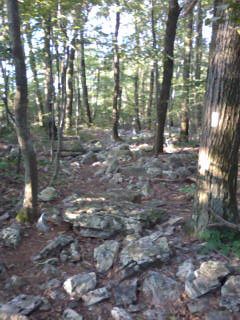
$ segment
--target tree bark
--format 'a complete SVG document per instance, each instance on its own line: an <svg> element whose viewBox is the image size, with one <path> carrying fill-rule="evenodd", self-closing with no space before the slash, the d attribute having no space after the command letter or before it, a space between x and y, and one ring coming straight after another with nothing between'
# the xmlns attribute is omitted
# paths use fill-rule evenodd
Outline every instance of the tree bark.
<svg viewBox="0 0 240 320"><path fill-rule="evenodd" d="M84 31L85 30L81 29L80 34L80 52L81 74L82 92L82 97L83 107L85 108L87 116L88 125L91 125L92 123L92 117L89 102L88 94L88 90L86 76L85 54L84 35Z"/></svg>
<svg viewBox="0 0 240 320"><path fill-rule="evenodd" d="M141 130L141 126L139 114L139 68L137 68L136 73L134 79L134 101L135 119L135 128L137 133L139 133Z"/></svg>
<svg viewBox="0 0 240 320"><path fill-rule="evenodd" d="M51 17L49 16L44 22L44 34L45 32L44 38L45 60L45 64L46 72L45 70L46 78L46 89L45 108L48 114L47 117L46 122L44 119L45 124L48 129L48 134L50 139L56 139L56 126L54 114L54 101L55 95L54 91L53 69L52 60L51 43L50 38L51 40Z"/></svg>
<svg viewBox="0 0 240 320"><path fill-rule="evenodd" d="M30 221L34 221L37 217L38 213L37 197L38 193L38 183L37 164L36 157L29 131L27 120L28 96L26 69L24 51L21 40L20 21L18 4L18 0L7 0L7 9L8 13L9 27L12 49L12 53L15 66L16 90L14 105L17 137L23 158L25 171L25 185L23 203L23 207L24 213Z"/></svg>
<svg viewBox="0 0 240 320"><path fill-rule="evenodd" d="M75 49L75 36L74 36L71 42L71 47L69 57L69 62L67 80L67 97L66 116L66 128L71 128L73 124L73 103L74 83L74 69Z"/></svg>
<svg viewBox="0 0 240 320"><path fill-rule="evenodd" d="M206 228L214 219L212 212L224 219L231 222L239 220L236 195L238 164L238 154L240 138L240 36L236 25L228 18L227 12L222 11L217 30L214 48L209 66L204 108L203 127L199 154L197 188L193 220L196 230L201 230ZM223 0L220 4L224 4Z"/></svg>
<svg viewBox="0 0 240 320"><path fill-rule="evenodd" d="M186 34L184 38L184 56L183 77L183 102L181 106L181 114L180 135L180 141L185 142L187 142L189 138L189 107L190 77L191 60L192 50L192 44L193 22L193 11L191 11L189 16L188 19L186 30Z"/></svg>
<svg viewBox="0 0 240 320"><path fill-rule="evenodd" d="M155 153L163 153L164 137L164 130L166 119L168 105L170 94L173 73L174 61L174 45L178 18L181 10L177 0L169 0L169 7L164 44L164 53L163 72L163 76L162 85L157 107L157 122L155 140Z"/></svg>
<svg viewBox="0 0 240 320"><path fill-rule="evenodd" d="M33 75L33 81L34 79L36 97L35 99L38 113L38 117L39 125L42 126L43 126L44 110L43 100L40 88L40 86L37 71L35 55L34 56L32 41L32 33L31 29L30 24L28 24L26 32L27 41L29 49L29 61L30 65Z"/></svg>
<svg viewBox="0 0 240 320"><path fill-rule="evenodd" d="M150 80L149 95L147 109L147 126L148 130L151 130L152 124L152 113L153 101L154 83L154 68L151 68L150 75Z"/></svg>
<svg viewBox="0 0 240 320"><path fill-rule="evenodd" d="M114 38L114 60L113 64L114 70L114 83L113 104L113 115L112 113L113 123L112 134L113 138L115 141L120 140L120 138L118 132L119 121L120 113L119 107L120 89L120 60L119 53L118 36L120 24L120 13L118 10L116 13L116 20Z"/></svg>

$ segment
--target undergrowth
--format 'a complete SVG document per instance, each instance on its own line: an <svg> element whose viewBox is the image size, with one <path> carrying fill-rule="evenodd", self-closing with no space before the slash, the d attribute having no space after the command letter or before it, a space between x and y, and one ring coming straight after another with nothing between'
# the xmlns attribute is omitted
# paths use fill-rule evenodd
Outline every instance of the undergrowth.
<svg viewBox="0 0 240 320"><path fill-rule="evenodd" d="M211 230L207 230L203 232L200 234L200 238L206 242L205 246L202 249L202 253L206 254L214 250L216 250L220 252L225 255L233 254L234 255L238 257L240 257L240 234L239 232L227 229L215 230L217 229L213 229Z"/></svg>

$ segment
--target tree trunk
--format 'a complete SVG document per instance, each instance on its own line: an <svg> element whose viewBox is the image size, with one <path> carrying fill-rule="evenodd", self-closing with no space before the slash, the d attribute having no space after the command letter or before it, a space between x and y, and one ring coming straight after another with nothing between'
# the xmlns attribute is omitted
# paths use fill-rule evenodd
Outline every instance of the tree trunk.
<svg viewBox="0 0 240 320"><path fill-rule="evenodd" d="M187 142L189 138L189 103L190 75L191 62L192 48L192 44L193 22L193 11L191 11L189 16L188 18L186 34L184 38L184 56L183 77L183 102L181 106L181 114L180 135L180 141L185 142Z"/></svg>
<svg viewBox="0 0 240 320"><path fill-rule="evenodd" d="M152 113L153 101L154 83L154 68L151 68L150 75L150 79L149 96L147 108L147 127L150 131L151 130L152 124Z"/></svg>
<svg viewBox="0 0 240 320"><path fill-rule="evenodd" d="M34 221L37 217L37 207L38 183L37 164L36 157L31 139L27 121L28 95L26 70L24 50L21 42L20 21L18 5L18 0L7 0L7 7L9 24L9 28L12 47L12 53L15 66L16 88L16 92L14 104L17 137L23 158L25 171L25 185L23 203L23 212L30 221Z"/></svg>
<svg viewBox="0 0 240 320"><path fill-rule="evenodd" d="M118 38L119 29L120 25L120 13L118 10L116 13L116 20L114 38L114 83L113 104L113 116L112 114L113 119L113 123L112 134L113 138L115 141L120 140L119 133L118 135L119 117L119 111L120 113L119 107L120 87L120 64Z"/></svg>
<svg viewBox="0 0 240 320"><path fill-rule="evenodd" d="M82 92L82 97L83 107L85 108L87 116L88 125L91 125L92 123L92 117L89 102L88 94L88 90L86 78L86 72L85 57L84 38L84 31L85 30L81 29L80 34L80 52L81 74Z"/></svg>
<svg viewBox="0 0 240 320"><path fill-rule="evenodd" d="M29 61L32 73L33 73L33 77L35 88L35 99L37 108L38 116L38 121L40 126L43 126L44 108L42 95L41 93L39 81L37 71L35 55L34 55L32 43L32 33L30 24L28 24L26 32L27 41L29 49Z"/></svg>
<svg viewBox="0 0 240 320"><path fill-rule="evenodd" d="M66 128L71 128L73 124L73 101L74 81L74 68L75 50L75 35L71 43L71 47L69 57L69 62L67 79L67 97L66 116Z"/></svg>
<svg viewBox="0 0 240 320"><path fill-rule="evenodd" d="M137 67L136 73L134 79L134 101L135 119L135 129L138 134L141 130L141 125L139 115L139 70Z"/></svg>
<svg viewBox="0 0 240 320"><path fill-rule="evenodd" d="M200 127L201 127L202 111L202 95L200 91L199 93L201 86L201 70L202 58L203 32L203 17L201 0L198 1L197 14L197 28L196 41L195 50L196 54L195 63L195 88L196 92L195 94L196 116L196 126L197 132Z"/></svg>
<svg viewBox="0 0 240 320"><path fill-rule="evenodd" d="M46 122L46 126L48 129L48 134L50 139L56 139L56 127L54 115L54 88L53 71L52 60L51 43L50 38L51 40L51 17L50 17L44 21L44 30L45 34L44 39L45 59L46 77L46 93L45 108L48 114Z"/></svg>
<svg viewBox="0 0 240 320"><path fill-rule="evenodd" d="M174 56L174 45L178 18L181 10L177 0L169 0L169 7L164 44L164 53L163 72L163 76L162 85L157 107L157 121L155 141L155 153L163 153L164 137L164 130L166 119L168 104L170 96L171 85L172 81L174 61L173 54Z"/></svg>
<svg viewBox="0 0 240 320"><path fill-rule="evenodd" d="M240 37L237 26L227 16L227 10L224 12L221 8L221 17L217 31L214 51L210 63L208 72L207 89L205 97L203 127L199 155L197 188L193 220L196 230L202 230L215 219L210 213L212 212L228 221L234 221L238 220L238 212L236 195L238 164L238 154L240 138ZM223 0L220 4L224 4Z"/></svg>

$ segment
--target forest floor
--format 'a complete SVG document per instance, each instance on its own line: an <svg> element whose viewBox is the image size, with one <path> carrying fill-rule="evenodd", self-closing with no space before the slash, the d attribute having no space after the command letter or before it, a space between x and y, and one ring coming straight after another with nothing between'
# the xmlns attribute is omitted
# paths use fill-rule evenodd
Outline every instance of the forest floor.
<svg viewBox="0 0 240 320"><path fill-rule="evenodd" d="M0 141L0 150L2 157L0 176L1 180L0 189L1 196L0 205L0 249L0 319L2 309L8 302L22 294L40 297L42 303L30 302L26 312L19 302L18 307L12 308L14 302L8 305L17 313L27 315L29 319L45 320L49 319L82 319L86 320L129 319L141 320L208 319L240 319L240 313L235 305L231 309L225 301L221 290L229 274L236 274L240 262L238 258L230 253L226 255L216 249L205 251L204 242L189 234L186 225L192 215L197 161L197 148L168 146L165 153L156 157L151 150L152 137L146 132L136 137L127 132L122 132L124 143L115 143L111 141L109 131L91 129L84 132L84 139L79 141L74 137L65 139L61 164L61 172L55 186L56 192L52 200L39 202L40 213L45 213L47 227L45 231L35 225L17 224L13 217L18 202L21 197L23 168L16 174L16 152L9 152L9 144L5 141ZM204 283L204 293L196 294L203 289L192 283L193 279L188 280L189 274L208 261L215 261L219 264L213 272L217 272L225 267L229 270L222 275L221 280L211 275L203 281L215 284L209 287ZM51 171L49 163L49 152L42 142L37 142L39 166L39 180L40 190L44 190L50 181ZM13 227L21 230L14 249L9 245L7 236L3 237L3 230ZM61 236L69 236L70 241L66 244L58 244L49 249L41 250ZM89 279L82 280L81 274L93 276L93 284ZM96 287L104 290L95 291ZM77 275L81 277L70 278Z"/></svg>

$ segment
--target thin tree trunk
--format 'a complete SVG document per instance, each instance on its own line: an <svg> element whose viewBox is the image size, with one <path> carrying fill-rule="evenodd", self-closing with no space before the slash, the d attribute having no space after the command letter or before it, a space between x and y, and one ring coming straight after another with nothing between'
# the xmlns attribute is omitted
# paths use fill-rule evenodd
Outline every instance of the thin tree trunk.
<svg viewBox="0 0 240 320"><path fill-rule="evenodd" d="M151 68L150 75L150 79L149 96L147 108L147 127L150 131L152 127L152 115L153 101L154 83L154 68Z"/></svg>
<svg viewBox="0 0 240 320"><path fill-rule="evenodd" d="M87 116L88 125L91 125L92 123L92 117L89 103L88 90L86 76L85 54L84 41L84 31L85 30L81 29L80 34L80 52L81 74L82 92L82 97L83 107L85 108Z"/></svg>
<svg viewBox="0 0 240 320"><path fill-rule="evenodd" d="M136 73L134 79L134 101L135 119L135 128L137 133L139 133L141 130L141 125L139 115L139 68L137 68Z"/></svg>
<svg viewBox="0 0 240 320"><path fill-rule="evenodd" d="M75 35L71 43L71 47L70 51L69 60L68 74L67 79L68 77L67 86L67 97L66 116L66 128L71 128L73 124L73 105L74 77L74 69L75 49Z"/></svg>
<svg viewBox="0 0 240 320"><path fill-rule="evenodd" d="M236 194L237 188L238 154L240 139L240 38L237 25L227 16L227 10L219 9L221 13L216 35L216 39L208 72L207 89L205 97L204 112L202 131L201 144L199 154L199 166L195 204L193 219L196 229L199 230L205 229L214 219L212 212L228 221L235 221L239 220ZM223 0L220 4L224 4Z"/></svg>
<svg viewBox="0 0 240 320"><path fill-rule="evenodd" d="M28 98L28 94L26 70L24 51L21 40L20 21L18 4L18 0L7 0L7 7L9 24L9 28L12 47L12 53L15 66L16 88L16 92L14 104L17 137L23 157L25 172L25 185L23 203L23 212L30 221L34 221L37 217L38 213L38 204L37 200L38 190L38 180L36 156L31 139L27 121Z"/></svg>
<svg viewBox="0 0 240 320"><path fill-rule="evenodd" d="M44 110L43 100L40 88L40 86L37 71L35 55L33 51L32 38L32 33L30 24L28 24L26 32L27 41L29 49L29 61L31 69L33 74L33 78L35 87L35 94L36 92L35 99L37 108L39 125L42 126L43 126Z"/></svg>
<svg viewBox="0 0 240 320"><path fill-rule="evenodd" d="M46 77L46 95L45 108L48 114L47 118L46 125L48 129L48 134L50 139L55 139L56 137L56 127L54 115L54 88L53 71L52 60L51 43L50 38L51 40L51 17L50 17L44 21L44 30L45 34L44 39L45 59Z"/></svg>
<svg viewBox="0 0 240 320"><path fill-rule="evenodd" d="M168 104L170 97L171 86L173 73L174 61L174 45L178 18L181 10L177 0L169 0L169 7L164 45L164 53L163 72L163 76L162 85L157 107L157 122L155 140L155 153L163 153L164 137L164 130L166 119Z"/></svg>
<svg viewBox="0 0 240 320"><path fill-rule="evenodd" d="M186 34L184 38L184 56L183 77L183 90L184 94L183 98L183 102L181 106L181 114L180 135L180 141L185 142L187 142L189 138L189 107L190 99L189 101L190 83L190 72L191 66L192 44L193 22L193 11L191 11L189 16L188 19L186 30Z"/></svg>
<svg viewBox="0 0 240 320"><path fill-rule="evenodd" d="M113 125L112 132L113 138L115 141L120 140L119 133L118 135L119 118L120 114L119 113L119 105L120 85L120 60L119 53L118 36L120 24L120 13L118 10L116 13L116 20L114 38L114 83L113 104L113 116L112 114L113 120Z"/></svg>

